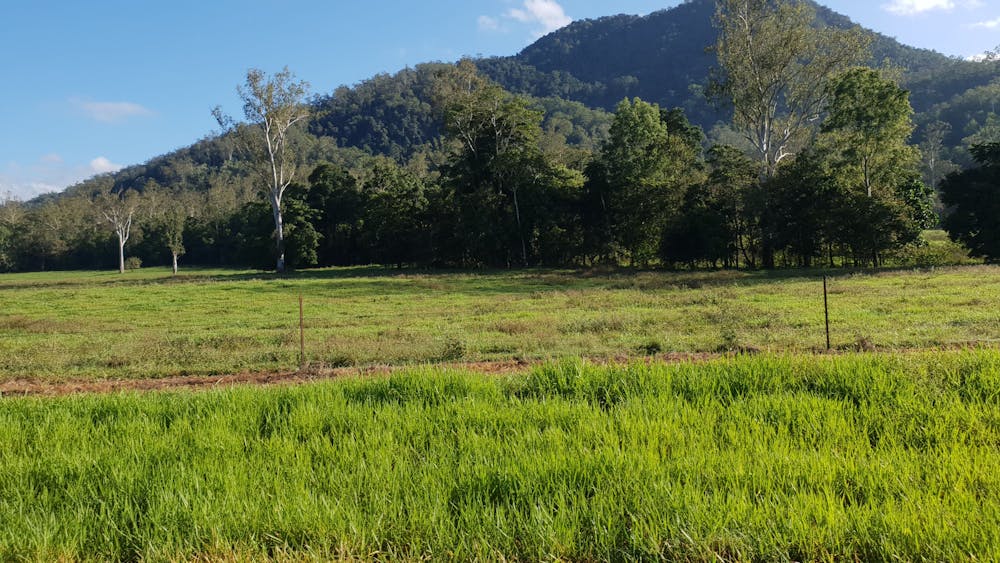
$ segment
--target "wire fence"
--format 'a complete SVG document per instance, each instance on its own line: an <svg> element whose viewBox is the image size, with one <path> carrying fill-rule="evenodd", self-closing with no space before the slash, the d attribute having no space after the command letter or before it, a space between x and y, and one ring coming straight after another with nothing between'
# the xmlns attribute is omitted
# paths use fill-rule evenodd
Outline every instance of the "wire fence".
<svg viewBox="0 0 1000 563"><path fill-rule="evenodd" d="M527 363L570 357L622 360L650 357L712 356L733 353L803 353L994 346L1000 341L1000 277L996 268L981 266L945 271L824 276L791 272L783 277L720 272L678 274L547 272L472 274L387 273L323 278L259 279L253 276L214 279L154 280L98 285L65 281L32 287L0 283L0 382L21 379L63 380L205 376L452 363L504 362Z"/></svg>

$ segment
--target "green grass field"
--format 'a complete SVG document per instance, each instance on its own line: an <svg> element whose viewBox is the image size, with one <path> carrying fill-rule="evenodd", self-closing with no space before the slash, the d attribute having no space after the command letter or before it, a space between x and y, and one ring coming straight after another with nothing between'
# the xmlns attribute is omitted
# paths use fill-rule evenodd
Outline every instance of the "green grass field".
<svg viewBox="0 0 1000 563"><path fill-rule="evenodd" d="M1000 351L735 358L700 364L599 367L568 361L504 379L422 367L385 378L322 383L296 388L3 400L0 412L0 560L330 559L578 560L785 561L994 561L1000 558Z"/></svg>
<svg viewBox="0 0 1000 563"><path fill-rule="evenodd" d="M173 279L166 270L146 269L125 274L88 272L0 275L0 381L27 377L51 380L71 378L148 377L293 369L298 363L298 295L305 297L308 359L323 366L416 365L446 361L628 357L660 352L710 352L746 349L769 351L812 351L824 348L822 285L816 272L585 273L566 271L471 273L426 273L371 269L343 269L308 271L281 278L259 272L195 271ZM831 273L831 302L834 347L848 350L860 343L886 349L937 347L1000 340L1000 267L976 266L925 271L900 271L871 274Z"/></svg>
<svg viewBox="0 0 1000 563"><path fill-rule="evenodd" d="M821 277L815 272L598 272L546 271L450 273L357 269L307 271L282 277L253 271L197 270L174 279L165 270L0 275L0 380L26 379L46 382L286 370L298 365L298 295L306 299L307 357L321 366L410 365L391 376L279 388L78 396L54 399L0 398L0 560L356 559L553 560L997 560L1000 548L1000 351L913 351L926 348L994 344L1000 337L1000 267L969 267L873 273L829 272L834 345L841 350L880 348L881 354L815 356L824 344ZM763 355L684 364L590 365L579 357L625 359L670 352L714 352L760 350ZM556 360L527 374L497 377L425 365L511 359Z"/></svg>

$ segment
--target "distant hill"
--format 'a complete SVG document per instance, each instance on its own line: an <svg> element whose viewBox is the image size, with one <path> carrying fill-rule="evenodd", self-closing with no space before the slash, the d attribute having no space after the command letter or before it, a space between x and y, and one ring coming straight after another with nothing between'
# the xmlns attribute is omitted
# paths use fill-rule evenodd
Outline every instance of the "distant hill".
<svg viewBox="0 0 1000 563"><path fill-rule="evenodd" d="M643 16L621 15L578 21L538 40L515 56L477 59L478 69L510 91L533 97L533 106L546 112L546 130L565 139L570 145L596 149L607 130L611 111L622 98L638 96L666 107L682 107L692 121L707 130L728 116L706 101L703 91L716 60L707 49L716 43L715 0L691 0L676 7ZM381 74L351 87L342 87L315 100L319 115L310 126L309 161L329 160L349 165L368 155L385 155L403 162L417 154L439 148L439 122L433 107L432 91L436 72L447 64L430 62L392 74ZM910 91L918 125L942 119L952 127L945 143L953 148L974 137L984 125L1000 130L996 114L1000 101L1000 62L969 62L907 46L874 31L865 31L872 39L872 64L887 62L904 69L903 83ZM142 188L148 181L208 190L213 177L229 160L230 153L223 139L207 139L141 165L129 167L112 176L118 188ZM816 4L817 25L854 26L849 18ZM88 189L86 182L70 192Z"/></svg>
<svg viewBox="0 0 1000 563"><path fill-rule="evenodd" d="M443 68L453 66L443 63L427 63L403 70L393 75L381 74L351 87L341 87L329 95L321 96L317 101L318 118L311 123L310 130L315 135L334 139L338 146L358 148L370 153L383 155L403 160L424 149L436 147L441 133L439 120L433 100L435 77ZM545 113L545 127L559 127L570 144L594 149L610 122L610 116L601 109L592 109L571 98L543 94L538 96L530 95L532 105Z"/></svg>
<svg viewBox="0 0 1000 563"><path fill-rule="evenodd" d="M477 63L481 71L511 91L538 96L554 96L581 102L589 106L612 110L621 99L635 96L667 106L685 108L691 120L707 128L724 117L706 101L702 93L716 60L708 48L716 44L718 34L713 24L715 13L715 0L692 0L671 9L659 11L643 17L624 15L577 21L540 39L515 56L484 59ZM1000 67L995 63L979 63L950 58L933 51L906 46L882 34L866 30L872 42L872 64L879 65L886 61L904 69L903 85L911 91L911 102L917 112L923 112L971 89L984 86L997 78ZM855 25L850 19L815 3L818 24L847 28Z"/></svg>

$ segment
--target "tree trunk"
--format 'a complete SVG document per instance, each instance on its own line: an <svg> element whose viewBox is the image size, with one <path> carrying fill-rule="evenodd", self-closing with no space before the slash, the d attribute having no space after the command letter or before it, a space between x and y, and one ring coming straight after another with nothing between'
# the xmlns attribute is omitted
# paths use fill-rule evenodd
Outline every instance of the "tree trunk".
<svg viewBox="0 0 1000 563"><path fill-rule="evenodd" d="M762 267L767 270L772 270L776 268L775 257L775 252L771 243L765 236L765 241L762 245L761 256Z"/></svg>
<svg viewBox="0 0 1000 563"><path fill-rule="evenodd" d="M528 260L526 248L526 244L522 226L517 190L513 190L513 200L518 231L521 245L522 263L524 267L528 267Z"/></svg>
<svg viewBox="0 0 1000 563"><path fill-rule="evenodd" d="M124 247L125 242L120 234L119 236L119 242L118 246L119 250L119 272L124 275L125 272Z"/></svg>
<svg viewBox="0 0 1000 563"><path fill-rule="evenodd" d="M280 200L272 195L271 200L273 214L275 225L275 233L277 257L276 264L276 269L278 273L284 273L286 268L285 263L285 249L283 227L283 218L280 206Z"/></svg>
<svg viewBox="0 0 1000 563"><path fill-rule="evenodd" d="M761 245L760 249L761 267L766 270L774 270L776 267L776 251L774 243L772 239L773 233L772 221L769 215L770 210L768 209L761 221Z"/></svg>
<svg viewBox="0 0 1000 563"><path fill-rule="evenodd" d="M172 254L172 271L174 276L176 276L178 272L178 254L174 251Z"/></svg>

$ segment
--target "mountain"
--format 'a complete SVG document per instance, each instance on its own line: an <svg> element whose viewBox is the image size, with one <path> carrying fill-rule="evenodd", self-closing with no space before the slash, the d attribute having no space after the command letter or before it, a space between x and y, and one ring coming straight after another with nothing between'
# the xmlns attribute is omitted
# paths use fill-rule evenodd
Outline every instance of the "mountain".
<svg viewBox="0 0 1000 563"><path fill-rule="evenodd" d="M716 58L705 49L714 44L716 33L713 26L714 0L688 3L644 17L625 15L578 21L537 41L515 56L486 59L477 62L480 70L511 91L539 96L555 96L579 101L589 106L610 110L625 97L638 97L672 107L683 107L693 121L706 125L718 115L700 95Z"/></svg>
<svg viewBox="0 0 1000 563"><path fill-rule="evenodd" d="M713 24L715 13L715 0L691 0L674 8L655 12L645 17L622 15L575 22L540 39L515 56L484 59L477 62L480 70L511 91L538 96L555 96L610 110L624 97L637 97L666 106L684 108L692 121L707 128L725 116L707 102L702 94L716 61L709 48L716 43L718 34ZM871 65L881 65L885 60L903 69L902 85L911 91L911 102L917 112L925 112L971 89L988 85L1000 72L998 64L966 61L947 57L933 51L906 46L889 37L870 30L864 30L872 45ZM851 19L815 3L818 24L848 29L855 26Z"/></svg>
<svg viewBox="0 0 1000 563"><path fill-rule="evenodd" d="M333 138L338 146L359 148L367 152L404 160L423 150L439 147L441 108L435 108L434 93L436 82L445 73L454 69L454 65L442 63L427 63L403 70L393 75L381 74L351 87L341 87L331 94L319 97L316 102L318 116L309 127L314 136ZM560 128L570 144L594 149L610 122L610 116L605 111L592 109L567 97L528 95L532 106L544 113L543 127L549 129Z"/></svg>
<svg viewBox="0 0 1000 563"><path fill-rule="evenodd" d="M622 15L579 21L543 37L514 56L487 58L474 61L480 71L512 92L532 97L532 104L545 112L545 129L570 144L589 149L597 148L607 129L611 111L622 98L639 97L666 107L682 107L692 122L708 130L718 122L727 120L726 114L707 102L703 92L716 61L709 48L716 43L715 0L690 0L681 5L644 16ZM392 74L381 74L351 87L342 87L315 100L318 117L312 122L307 147L310 162L328 160L350 166L369 155L385 155L402 162L439 148L440 127L432 93L437 74L453 65L430 62ZM903 68L902 83L909 90L919 126L917 141L921 141L925 126L941 119L951 127L944 144L953 150L985 127L1000 130L996 109L1000 102L1000 62L973 62L951 58L932 51L909 47L879 33L865 30L872 42L872 65L888 63ZM148 180L206 190L212 177L230 159L224 139L207 139L139 166L129 167L113 176L117 188L142 188ZM851 19L816 4L817 24L853 28ZM71 191L87 190L87 183Z"/></svg>

